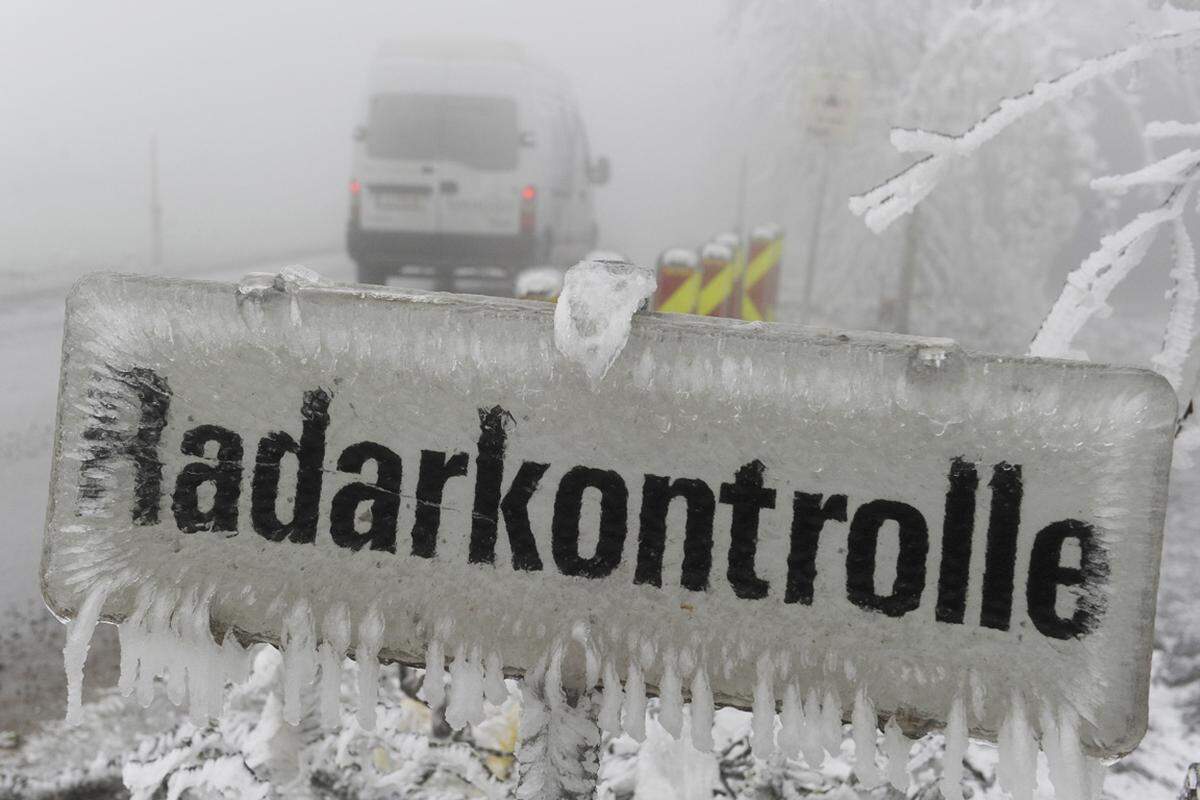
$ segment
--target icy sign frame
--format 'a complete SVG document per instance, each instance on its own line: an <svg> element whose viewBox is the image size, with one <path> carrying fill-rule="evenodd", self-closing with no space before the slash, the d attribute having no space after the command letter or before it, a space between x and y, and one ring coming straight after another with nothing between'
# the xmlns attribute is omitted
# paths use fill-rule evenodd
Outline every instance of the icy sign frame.
<svg viewBox="0 0 1200 800"><path fill-rule="evenodd" d="M101 274L81 282L68 299L58 422L43 566L44 598L57 615L93 614L111 622L157 615L179 630L184 606L207 613L213 635L339 651L440 667L449 656L512 674L536 667L558 643L581 641L608 688L692 695L694 724L710 718L712 703L775 708L775 698L831 697L847 715L857 694L914 733L946 720L957 698L974 736L995 739L1018 698L1031 718L1070 714L1089 753L1112 756L1133 749L1145 731L1155 597L1176 403L1167 381L1143 369L967 353L954 342L653 314L637 315L626 347L598 386L555 350L550 304L357 287L317 287L244 293L222 284Z"/></svg>

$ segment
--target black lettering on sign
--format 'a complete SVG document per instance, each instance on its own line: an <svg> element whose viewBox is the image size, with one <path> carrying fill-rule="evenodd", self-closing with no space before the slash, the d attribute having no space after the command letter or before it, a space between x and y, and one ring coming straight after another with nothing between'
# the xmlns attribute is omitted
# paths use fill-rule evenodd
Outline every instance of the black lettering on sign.
<svg viewBox="0 0 1200 800"><path fill-rule="evenodd" d="M437 537L440 528L441 506L445 485L451 477L465 477L468 467L468 454L462 452L456 453L448 458L446 452L422 450L416 496L415 519L411 534L412 543L411 554L418 557L432 558L436 555Z"/></svg>
<svg viewBox="0 0 1200 800"><path fill-rule="evenodd" d="M402 460L393 451L377 443L365 441L347 447L338 458L337 469L341 472L360 474L367 461L372 460L376 463L377 476L375 485L357 481L346 485L335 494L331 505L330 526L332 539L338 546L358 551L369 542L371 550L395 552L395 546L402 474ZM370 503L371 522L367 531L360 533L357 529L356 522L359 506L364 503Z"/></svg>
<svg viewBox="0 0 1200 800"><path fill-rule="evenodd" d="M686 504L684 551L681 573L681 586L692 591L707 591L712 559L713 529L715 509L715 499L711 489L703 480L682 478L673 481L668 477L646 474L644 479L640 519L638 555L634 583L662 586L662 571L668 512L672 499L683 498Z"/></svg>
<svg viewBox="0 0 1200 800"><path fill-rule="evenodd" d="M1064 640L1082 636L1093 631L1107 607L1103 587L1109 573L1107 554L1094 528L1080 520L1068 519L1053 523L1039 531L1033 545L1026 593L1029 617L1039 632L1048 637ZM1082 587L1073 615L1069 618L1061 618L1056 610L1057 592L1059 587ZM1080 568L1061 566L1062 549L1065 540L1075 538L1080 548Z"/></svg>
<svg viewBox="0 0 1200 800"><path fill-rule="evenodd" d="M1010 625L1021 506L1023 491L1021 466L1002 463L995 465L990 485L992 497L987 541L981 615L981 626L1000 630L1008 630Z"/></svg>
<svg viewBox="0 0 1200 800"><path fill-rule="evenodd" d="M320 503L326 431L328 427L331 396L324 388L305 392L301 408L302 434L298 444L290 434L278 430L260 439L251 488L251 520L256 531L266 539L277 542L286 539L298 543L312 543L315 539ZM282 457L293 452L299 460L292 520L286 523L280 521L276 510Z"/></svg>
<svg viewBox="0 0 1200 800"><path fill-rule="evenodd" d="M238 523L238 505L241 491L243 446L242 438L233 431L214 425L202 425L185 432L179 452L184 455L205 458L206 445L210 442L216 443L215 464L196 462L185 465L178 474L172 500L172 509L178 530L187 533L203 531L236 532ZM210 482L215 489L212 505L207 511L200 510L199 487Z"/></svg>
<svg viewBox="0 0 1200 800"><path fill-rule="evenodd" d="M794 498L785 603L812 604L816 570L816 560L820 534L826 522L831 520L842 522L847 521L847 496L843 494L833 494L822 504L823 495L795 491Z"/></svg>
<svg viewBox="0 0 1200 800"><path fill-rule="evenodd" d="M79 501L98 500L105 492L110 460L119 455L129 456L134 466L134 482L131 515L134 524L146 526L159 523L162 473L163 466L158 454L161 435L166 425L172 394L167 382L152 369L139 367L123 371L105 364L109 379L97 373L87 395L92 410L89 424L81 434L86 443L80 469ZM127 402L126 389L137 398L139 412L136 432L132 436L119 426L119 411ZM120 385L122 389L105 388L109 380Z"/></svg>
<svg viewBox="0 0 1200 800"><path fill-rule="evenodd" d="M552 556L561 573L565 575L593 578L603 578L610 574L620 562L627 531L628 491L623 479L614 471L578 466L568 471L561 479L555 499L552 523ZM589 558L583 558L579 552L580 526L583 493L589 488L597 489L600 493L599 535L595 554Z"/></svg>
<svg viewBox="0 0 1200 800"><path fill-rule="evenodd" d="M959 457L952 460L949 472L946 497L936 611L936 619L941 622L963 624L968 588L977 491L979 480L975 465Z"/></svg>
<svg viewBox="0 0 1200 800"><path fill-rule="evenodd" d="M925 584L926 562L929 545L927 527L924 517L914 508L904 503L887 500L875 500L861 506L856 512L850 526L847 557L847 597L859 607L897 617L918 608ZM892 594L885 596L876 595L874 588L874 579L879 532L883 524L890 520L896 521L899 526L899 554Z"/></svg>
<svg viewBox="0 0 1200 800"><path fill-rule="evenodd" d="M500 498L506 440L505 419L512 421L512 416L499 405L489 409L479 409L480 433L476 463L477 471L469 555L469 563L494 563L499 516L503 514L513 558L513 570L540 571L543 565L537 550L528 515L528 504L549 465L530 462L523 463L504 498Z"/></svg>
<svg viewBox="0 0 1200 800"><path fill-rule="evenodd" d="M129 450L135 465L135 500L133 510L133 521L141 526L158 524L161 495L162 463L157 454L162 432L166 425L171 395L165 380L151 369L135 368L125 372L118 373L120 378L133 388L142 407L136 437Z"/></svg>
<svg viewBox="0 0 1200 800"><path fill-rule="evenodd" d="M755 570L755 562L760 514L761 510L774 508L776 490L763 488L763 474L766 468L761 461L756 460L742 466L735 474L735 483L722 483L720 493L720 503L732 505L731 539L729 553L727 576L736 596L743 599L760 599L767 596L769 586L768 582L758 577Z"/></svg>

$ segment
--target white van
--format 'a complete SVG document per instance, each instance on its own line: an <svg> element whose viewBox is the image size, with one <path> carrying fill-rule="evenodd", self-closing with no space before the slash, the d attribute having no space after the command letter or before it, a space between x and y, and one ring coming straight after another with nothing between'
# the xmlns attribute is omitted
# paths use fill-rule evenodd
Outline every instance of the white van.
<svg viewBox="0 0 1200 800"><path fill-rule="evenodd" d="M509 282L520 269L537 264L571 264L595 245L597 234L591 186L608 181L608 159L591 160L586 134L568 84L554 72L529 60L517 46L489 41L425 40L383 45L371 68L362 125L356 130L347 243L362 283L384 283L389 277L406 274L436 275L439 288L453 288L457 268L501 267Z"/></svg>

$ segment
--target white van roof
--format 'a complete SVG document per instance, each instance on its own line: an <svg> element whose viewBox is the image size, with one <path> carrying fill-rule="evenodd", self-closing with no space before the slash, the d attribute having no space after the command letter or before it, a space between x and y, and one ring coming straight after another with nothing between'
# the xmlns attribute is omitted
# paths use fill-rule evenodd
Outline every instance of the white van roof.
<svg viewBox="0 0 1200 800"><path fill-rule="evenodd" d="M553 86L559 93L570 94L569 83L561 73L530 55L522 45L511 41L481 37L457 36L444 36L389 40L384 42L377 49L371 68L371 85L382 88L394 83L409 83L401 77L415 69L420 72L420 65L452 64L455 72L472 71L474 65L486 65L510 74L521 73L543 84Z"/></svg>
<svg viewBox="0 0 1200 800"><path fill-rule="evenodd" d="M376 52L375 61L401 59L458 60L480 60L525 62L528 58L525 49L519 44L511 41L478 37L454 36L443 36L389 40L382 42Z"/></svg>

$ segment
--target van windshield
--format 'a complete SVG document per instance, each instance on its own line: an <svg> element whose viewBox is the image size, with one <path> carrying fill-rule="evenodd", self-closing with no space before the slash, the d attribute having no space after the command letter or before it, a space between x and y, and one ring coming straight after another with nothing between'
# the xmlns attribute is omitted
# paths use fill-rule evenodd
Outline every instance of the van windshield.
<svg viewBox="0 0 1200 800"><path fill-rule="evenodd" d="M516 103L510 98L489 96L412 94L383 94L372 97L366 140L368 154L375 158L415 160L445 160L484 170L513 170L518 164L520 141Z"/></svg>

